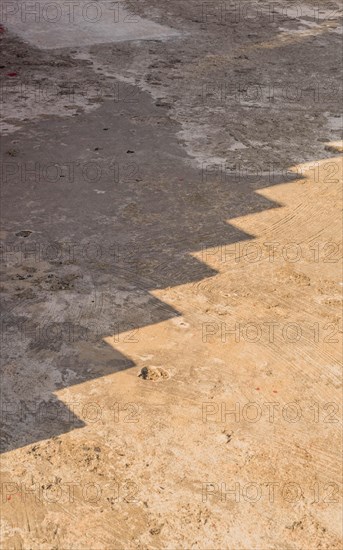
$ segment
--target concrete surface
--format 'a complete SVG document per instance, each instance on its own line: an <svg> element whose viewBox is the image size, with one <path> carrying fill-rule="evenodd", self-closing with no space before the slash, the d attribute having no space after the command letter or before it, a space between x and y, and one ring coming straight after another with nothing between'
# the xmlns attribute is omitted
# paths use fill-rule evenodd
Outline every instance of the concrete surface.
<svg viewBox="0 0 343 550"><path fill-rule="evenodd" d="M2 22L9 30L14 32L24 40L42 49L50 49L87 46L94 44L118 42L131 40L166 39L178 34L176 31L142 18L124 7L124 2L115 2L108 0L89 2L72 2L41 0L32 3L24 0L13 2L5 2L2 7Z"/></svg>
<svg viewBox="0 0 343 550"><path fill-rule="evenodd" d="M3 550L153 550L340 550L342 546L341 424L342 184L340 13L335 3L301 3L297 12L282 4L255 3L226 7L225 13L210 3L144 0L133 6L142 34L168 29L152 39L114 43L108 32L100 45L96 26L87 43L67 44L68 31L37 24L30 32L22 26L2 28L3 60L1 70L2 114L2 310L2 373L1 542ZM80 41L85 27L79 20ZM126 36L136 36L133 26Z"/></svg>

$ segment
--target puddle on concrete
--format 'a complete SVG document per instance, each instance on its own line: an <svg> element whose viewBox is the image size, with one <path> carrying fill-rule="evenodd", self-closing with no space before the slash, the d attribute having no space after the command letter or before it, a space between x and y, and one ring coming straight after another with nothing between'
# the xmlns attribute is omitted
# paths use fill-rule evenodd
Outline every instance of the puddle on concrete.
<svg viewBox="0 0 343 550"><path fill-rule="evenodd" d="M50 49L70 47L79 47L97 44L134 40L163 39L174 37L179 35L178 31L142 18L123 7L123 3L104 0L97 2L66 2L62 0L41 0L35 3L20 1L15 3L8 3L8 7L3 11L2 22L9 30L15 33L25 40L42 49Z"/></svg>

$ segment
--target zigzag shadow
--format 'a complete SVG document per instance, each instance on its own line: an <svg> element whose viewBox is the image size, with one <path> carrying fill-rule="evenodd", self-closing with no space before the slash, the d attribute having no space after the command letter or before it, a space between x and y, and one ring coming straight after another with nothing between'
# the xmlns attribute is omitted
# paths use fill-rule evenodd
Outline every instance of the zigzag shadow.
<svg viewBox="0 0 343 550"><path fill-rule="evenodd" d="M144 93L137 108L141 116L149 117L147 124L136 127L133 112L126 112L125 118L108 102L92 113L73 119L49 119L30 126L31 140L25 139L25 130L16 133L16 139L24 142L21 152L22 163L30 163L33 157L40 169L50 163L60 166L75 163L75 174L72 183L63 178L51 186L42 178L37 178L37 168L24 179L11 169L4 185L5 223L9 231L5 247L15 253L23 238L14 234L23 228L33 232L26 240L21 263L13 261L13 269L23 273L34 267L36 271L29 280L24 278L34 295L23 298L23 293L5 295L4 358L2 419L5 429L3 451L8 451L83 427L85 423L52 393L57 390L133 367L133 362L103 343L100 363L79 353L84 343L96 350L103 338L115 330L121 333L132 327L136 329L170 319L182 313L152 296L151 290L186 284L214 276L217 271L190 255L202 249L230 244L255 238L231 226L226 220L282 206L256 193L257 189L284 182L284 178L276 175L273 182L257 181L255 176L246 176L237 182L237 177L219 175L210 170L206 175L188 165L186 153L177 142L173 128L154 126L154 115L161 117L158 109ZM80 253L71 261L49 260L36 254L50 243L66 241L81 243L97 243L105 254L92 260ZM135 178L125 180L112 179L110 168L114 159L121 165L126 161L134 155ZM103 178L95 183L76 167L91 161L98 162ZM52 275L62 282L71 269L79 271L73 288L47 285ZM50 323L62 329L48 337L43 331ZM33 323L45 336L37 338ZM28 322L31 330L22 331Z"/></svg>

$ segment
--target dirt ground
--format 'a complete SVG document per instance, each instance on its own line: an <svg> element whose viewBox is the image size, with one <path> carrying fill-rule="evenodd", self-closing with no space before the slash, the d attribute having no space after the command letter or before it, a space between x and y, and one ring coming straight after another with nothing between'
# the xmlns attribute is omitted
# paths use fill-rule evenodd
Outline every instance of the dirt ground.
<svg viewBox="0 0 343 550"><path fill-rule="evenodd" d="M1 14L2 205L1 228L2 307L1 442L2 550L340 550L342 546L342 352L342 118L340 114L342 54L341 14L338 3L203 2L172 0L116 3L112 34L107 12L100 9L99 21L85 26L80 42L65 22L51 21L51 37L44 0L35 27L28 27L12 2L5 2Z"/></svg>

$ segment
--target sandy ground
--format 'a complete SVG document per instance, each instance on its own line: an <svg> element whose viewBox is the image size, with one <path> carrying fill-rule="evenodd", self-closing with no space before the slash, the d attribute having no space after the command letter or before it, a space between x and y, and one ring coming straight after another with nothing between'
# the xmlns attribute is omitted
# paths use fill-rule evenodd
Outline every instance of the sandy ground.
<svg viewBox="0 0 343 550"><path fill-rule="evenodd" d="M8 550L155 550L338 550L342 548L342 418L341 414L342 284L342 121L339 110L341 91L341 14L336 3L286 5L266 2L228 4L145 0L116 7L112 38L106 8L94 27L78 15L72 28L65 24L65 18L47 25L47 0L43 0L38 19L30 29L8 1L0 29L3 50L1 70L2 130L2 347L1 549ZM80 43L73 41L75 27L80 30Z"/></svg>

